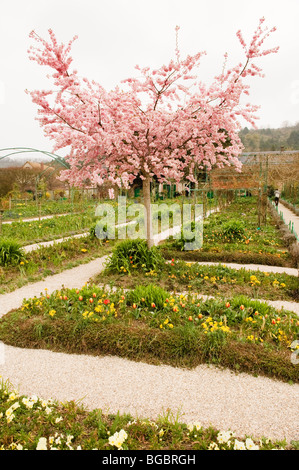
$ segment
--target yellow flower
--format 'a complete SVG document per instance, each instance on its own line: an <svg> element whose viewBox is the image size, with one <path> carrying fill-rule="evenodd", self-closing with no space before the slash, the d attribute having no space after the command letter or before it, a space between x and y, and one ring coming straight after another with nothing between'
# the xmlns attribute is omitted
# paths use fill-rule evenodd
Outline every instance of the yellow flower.
<svg viewBox="0 0 299 470"><path fill-rule="evenodd" d="M49 315L53 317L56 313L56 312L54 309L49 311Z"/></svg>

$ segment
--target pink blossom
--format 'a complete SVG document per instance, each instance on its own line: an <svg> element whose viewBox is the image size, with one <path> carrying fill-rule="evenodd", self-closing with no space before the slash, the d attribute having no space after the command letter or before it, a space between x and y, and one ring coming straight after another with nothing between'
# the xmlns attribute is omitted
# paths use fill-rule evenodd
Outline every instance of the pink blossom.
<svg viewBox="0 0 299 470"><path fill-rule="evenodd" d="M38 110L37 118L46 136L54 142L54 152L64 148L70 149L66 159L71 167L62 173L62 178L76 185L84 184L89 181L99 184L106 180L116 185L128 187L138 175L145 182L154 177L160 182L179 181L185 178L194 180L196 170L204 168L208 170L218 166L231 166L240 172L241 164L238 157L244 148L238 136L240 116L255 127L257 106L248 104L240 106L242 97L249 94L249 87L245 80L248 75L263 77L262 69L251 60L277 52L279 48L262 49L264 42L275 30L263 26L266 19L262 18L251 40L246 43L240 30L236 33L244 52L244 61L227 70L224 66L221 74L215 77L210 86L201 83L195 73L205 52L200 52L181 60L178 44L178 25L176 29L176 61L172 60L158 69L136 66L138 77L131 77L122 82L127 89L117 87L109 92L93 80L81 77L76 70L71 70L71 48L76 36L67 45L59 44L52 30L49 30L49 41L42 39L34 31L29 34L37 45L29 47L29 58L41 65L46 66L52 70L53 90L36 90L29 93Z"/></svg>

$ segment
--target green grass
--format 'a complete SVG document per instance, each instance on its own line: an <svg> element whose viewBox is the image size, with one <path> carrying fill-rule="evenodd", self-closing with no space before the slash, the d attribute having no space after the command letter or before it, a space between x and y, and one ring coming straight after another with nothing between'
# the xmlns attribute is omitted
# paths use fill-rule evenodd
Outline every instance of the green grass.
<svg viewBox="0 0 299 470"><path fill-rule="evenodd" d="M96 219L94 213L85 213L83 214L73 214L58 216L53 216L52 218L33 221L30 222L16 221L9 224L3 224L2 229L2 237L14 237L20 244L25 245L51 240L84 232L89 232L91 225L95 223Z"/></svg>

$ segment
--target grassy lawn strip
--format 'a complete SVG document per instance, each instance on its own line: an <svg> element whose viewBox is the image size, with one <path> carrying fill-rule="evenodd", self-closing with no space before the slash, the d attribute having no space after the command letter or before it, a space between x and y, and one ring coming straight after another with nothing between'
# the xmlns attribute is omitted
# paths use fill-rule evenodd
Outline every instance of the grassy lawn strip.
<svg viewBox="0 0 299 470"><path fill-rule="evenodd" d="M148 270L146 266L140 268L126 267L119 266L110 268L108 265L104 271L92 279L94 283L102 284L104 283L122 287L133 288L140 284L148 284L154 282L168 290L180 292L187 290L200 293L214 296L219 294L227 296L243 294L249 297L271 300L278 300L299 301L299 277L281 273L271 273L260 271L248 270L244 268L240 269L235 269L227 267L223 264L215 265L202 265L198 263L189 263L184 261L172 259L172 262L160 264L157 269Z"/></svg>
<svg viewBox="0 0 299 470"><path fill-rule="evenodd" d="M4 206L5 210L3 216L3 220L11 220L35 217L59 214L71 213L83 211L94 211L95 207L95 202L87 201L73 201L61 200L57 201L49 200L42 200L40 201L35 201L19 202L15 203L11 210L8 209L8 201L4 202ZM41 202L41 214L40 212L39 203L37 202Z"/></svg>
<svg viewBox="0 0 299 470"><path fill-rule="evenodd" d="M80 264L87 263L91 260L109 253L114 244L113 240L108 241L100 240L95 237L85 236L81 238L76 238L58 243L52 246L42 247L29 253L22 257L18 263L9 264L6 266L0 266L0 294L8 293L29 283L38 281L50 275L58 274L64 270L77 266Z"/></svg>
<svg viewBox="0 0 299 470"><path fill-rule="evenodd" d="M249 198L238 198L220 212L211 214L203 223L203 242L201 248L191 251L184 251L184 235L178 240L174 239L165 241L160 244L163 253L166 258L172 258L172 257L196 261L215 261L262 264L281 266L292 266L293 262L287 247L287 243L283 238L270 212L268 212L268 220L266 225L258 226L257 200L254 196Z"/></svg>
<svg viewBox="0 0 299 470"><path fill-rule="evenodd" d="M250 300L245 297L236 297L229 300L211 299L204 301L191 294L178 296L173 296L162 288L151 285L139 287L132 291L124 292L120 289L112 291L92 285L86 285L81 290L66 289L50 294L41 294L40 298L25 299L22 309L11 312L0 319L0 338L4 343L24 348L39 348L70 353L81 353L95 355L115 355L133 360L157 364L165 363L173 366L192 368L203 363L210 363L238 371L273 377L283 381L299 382L299 367L291 362L292 344L297 337L299 321L296 315L286 311L279 312L266 304Z"/></svg>
<svg viewBox="0 0 299 470"><path fill-rule="evenodd" d="M53 400L43 400L35 396L31 397L18 394L9 383L0 380L0 450L119 450L237 450L241 449L248 450L298 449L298 443L294 441L288 444L284 441L272 441L265 438L258 440L248 437L244 439L227 430L218 430L213 427L203 428L200 423L183 423L169 413L159 417L154 421L147 419L135 419L127 414L119 415L105 414L99 409L89 412L82 406L74 402L61 403Z"/></svg>
<svg viewBox="0 0 299 470"><path fill-rule="evenodd" d="M271 266L286 267L296 267L294 263L290 259L288 253L285 258L282 258L280 254L258 253L253 253L245 251L224 251L203 251L199 250L193 251L180 251L176 250L171 242L167 241L164 243L160 244L161 251L166 259L170 259L174 257L177 259L181 259L187 261L212 262L225 263L250 264L255 264Z"/></svg>

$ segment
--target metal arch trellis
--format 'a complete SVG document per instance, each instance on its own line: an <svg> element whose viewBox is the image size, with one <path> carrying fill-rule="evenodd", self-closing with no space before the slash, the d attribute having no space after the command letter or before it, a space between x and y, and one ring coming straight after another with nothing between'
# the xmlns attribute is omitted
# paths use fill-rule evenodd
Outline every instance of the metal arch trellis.
<svg viewBox="0 0 299 470"><path fill-rule="evenodd" d="M47 151L32 148L22 147L17 147L15 148L6 148L0 149L0 152L13 151L13 152L0 156L0 160L1 160L10 156L13 155L24 153L41 153L51 158L56 161L62 165L66 168L69 169L70 167L68 163L64 161L64 159L58 155L55 154Z"/></svg>
<svg viewBox="0 0 299 470"><path fill-rule="evenodd" d="M0 160L4 160L3 159L13 155L25 153L40 153L45 155L51 158L63 166L67 169L69 169L70 165L61 157L60 156L50 152L38 149L31 148L25 147L16 147L12 148L6 148L0 149L0 153L9 151L10 153L3 155L0 156ZM42 171L39 175L37 175L35 183L35 190L37 196L37 188L39 180L40 180L43 175L47 170L47 167L46 169ZM51 175L53 172L52 170Z"/></svg>

